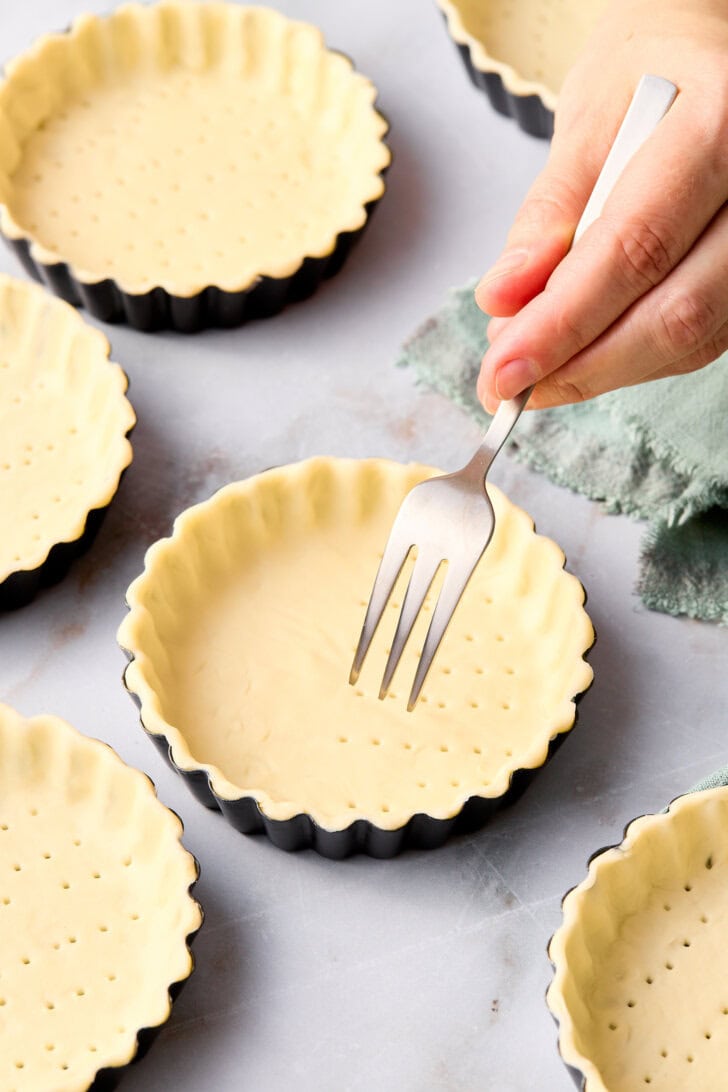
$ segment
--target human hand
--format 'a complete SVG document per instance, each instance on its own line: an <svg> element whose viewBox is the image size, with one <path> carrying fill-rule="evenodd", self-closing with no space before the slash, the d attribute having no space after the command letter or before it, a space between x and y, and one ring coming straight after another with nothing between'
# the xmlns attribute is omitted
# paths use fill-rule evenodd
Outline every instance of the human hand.
<svg viewBox="0 0 728 1092"><path fill-rule="evenodd" d="M494 317L487 328L491 344L483 360L477 393L488 410L536 382L529 405L537 408L582 400L615 388L699 369L728 348L728 120L728 9L722 0L615 0L564 84L556 113L555 132L548 163L532 187L509 234L504 254L476 288L478 306ZM679 86L678 98L657 129L627 167L607 201L603 213L569 252L571 237L642 73L661 75Z"/></svg>

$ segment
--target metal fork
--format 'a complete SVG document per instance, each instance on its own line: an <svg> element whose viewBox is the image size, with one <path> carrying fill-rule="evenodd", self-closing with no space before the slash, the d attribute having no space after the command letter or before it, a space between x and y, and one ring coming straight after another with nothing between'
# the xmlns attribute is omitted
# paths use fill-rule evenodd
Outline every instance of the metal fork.
<svg viewBox="0 0 728 1092"><path fill-rule="evenodd" d="M351 684L355 683L397 579L412 548L418 550L384 672L379 698L385 697L417 617L440 565L446 561L447 569L422 650L408 702L408 712L414 708L441 640L474 570L492 538L496 521L486 486L487 473L529 399L533 387L501 403L488 428L482 443L466 466L454 473L429 479L415 486L406 496L395 519L374 583L349 679ZM629 160L651 134L670 107L678 90L675 85L660 77L643 75L576 229L573 242L600 216L606 199Z"/></svg>

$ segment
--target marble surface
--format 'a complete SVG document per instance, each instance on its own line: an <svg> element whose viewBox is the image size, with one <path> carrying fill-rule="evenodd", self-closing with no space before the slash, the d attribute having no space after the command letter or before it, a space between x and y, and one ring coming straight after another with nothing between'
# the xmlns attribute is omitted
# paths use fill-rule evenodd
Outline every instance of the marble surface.
<svg viewBox="0 0 728 1092"><path fill-rule="evenodd" d="M583 877L589 853L620 838L624 823L640 812L655 809L726 760L726 632L706 625L647 612L633 593L641 528L539 478L510 458L502 458L493 477L564 547L571 569L584 581L599 640L591 658L597 676L575 732L521 801L474 836L463 837L432 853L411 853L387 863L360 857L336 864L308 852L288 857L261 838L244 838L195 802L145 738L119 680L124 660L114 641L127 585L140 569L146 547L169 530L176 512L227 482L265 467L318 453L419 459L454 468L475 446L478 430L456 408L414 386L410 375L393 367L399 344L451 285L482 271L496 255L519 200L546 157L546 147L495 114L469 84L434 5L413 1L286 0L281 10L320 24L331 44L348 52L379 87L395 157L386 197L351 262L310 301L247 328L186 338L109 328L114 357L127 369L139 424L134 436L135 459L94 549L60 585L20 612L0 618L0 697L26 714L49 710L112 744L125 759L151 774L162 800L184 817L187 845L202 862L199 896L207 916L196 946L198 967L150 1055L125 1077L123 1088L154 1092L234 1089L403 1092L467 1090L563 1092L572 1087L555 1049L555 1030L542 998L551 974L544 948L559 919L559 896ZM36 0L0 6L1 49L8 58L46 29L62 27L82 8L106 9L108 0ZM4 250L0 268L18 271Z"/></svg>

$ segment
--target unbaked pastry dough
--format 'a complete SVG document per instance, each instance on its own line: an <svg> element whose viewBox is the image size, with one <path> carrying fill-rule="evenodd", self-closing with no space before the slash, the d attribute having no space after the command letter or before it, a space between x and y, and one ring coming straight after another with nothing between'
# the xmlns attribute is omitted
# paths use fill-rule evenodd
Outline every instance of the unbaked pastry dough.
<svg viewBox="0 0 728 1092"><path fill-rule="evenodd" d="M169 986L189 976L192 964L186 938L199 928L202 912L188 891L197 874L194 858L180 844L181 822L160 804L147 777L123 764L109 747L86 738L56 717L40 716L25 720L7 706L0 705L0 923L3 956L0 962L0 1091L10 1092L80 1092L89 1087L98 1069L125 1065L136 1054L138 1030L162 1023L170 1014Z"/></svg>
<svg viewBox="0 0 728 1092"><path fill-rule="evenodd" d="M349 669L380 554L396 511L408 489L432 471L385 461L318 458L236 483L178 517L174 535L149 549L145 572L128 590L129 613L119 632L120 643L133 654L125 681L140 697L145 728L170 739L174 761L183 769L204 768L221 798L256 797L267 816L283 820L305 811L327 829L340 830L361 817L393 830L421 811L443 819L457 813L470 796L502 796L515 769L542 765L551 739L574 725L574 697L588 686L592 671L582 657L594 638L579 582L563 570L563 554L553 542L534 533L529 517L492 487L497 530L447 633L417 708L408 714L406 700L431 601L427 604L385 702L376 697L403 590L401 581L355 688L348 684Z"/></svg>
<svg viewBox="0 0 728 1092"><path fill-rule="evenodd" d="M261 274L281 278L294 274L306 256L322 257L333 251L338 233L360 229L366 220L366 204L381 196L389 152L382 140L387 124L373 108L376 91L342 54L326 50L319 30L268 9L234 4L165 2L154 5L125 4L109 17L82 16L67 34L47 36L9 67L7 81L0 89L0 191L3 231L12 238L31 237L38 262L68 261L81 281L95 282L110 276L127 292L142 293L159 284L179 296L190 296L213 284L231 292L249 288Z"/></svg>
<svg viewBox="0 0 728 1092"><path fill-rule="evenodd" d="M589 35L607 5L607 0L482 0L437 0L447 18L450 31L455 41L468 47L474 66L481 71L499 73L510 92L522 96L537 94L552 111L565 76L580 54Z"/></svg>
<svg viewBox="0 0 728 1092"><path fill-rule="evenodd" d="M586 1074L586 1092L706 1092L725 1088L728 1069L728 955L725 942L728 925L728 789L718 788L681 797L666 813L646 816L631 824L622 845L597 856L590 866L588 878L568 895L564 902L564 923L551 942L550 952L556 974L548 995L549 1006L560 1023L560 1042L564 1060Z"/></svg>
<svg viewBox="0 0 728 1092"><path fill-rule="evenodd" d="M0 540L0 583L12 573L39 567L55 543L74 541L82 535L89 511L107 506L116 491L122 471L130 463L132 454L127 435L136 418L124 393L128 381L119 366L108 361L109 343L99 331L86 324L72 307L50 296L39 286L0 274L0 510L3 519Z"/></svg>

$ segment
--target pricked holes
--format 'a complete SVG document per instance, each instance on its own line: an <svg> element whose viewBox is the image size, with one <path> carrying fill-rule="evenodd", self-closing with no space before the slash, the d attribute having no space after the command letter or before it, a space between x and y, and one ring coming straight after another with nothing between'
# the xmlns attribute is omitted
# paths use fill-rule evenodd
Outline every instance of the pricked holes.
<svg viewBox="0 0 728 1092"><path fill-rule="evenodd" d="M98 926L98 931L102 933L106 933L110 930L109 929L107 925L102 924Z"/></svg>
<svg viewBox="0 0 728 1092"><path fill-rule="evenodd" d="M468 633L469 634L465 634L465 640L468 642L472 642L474 641L474 637L472 634Z"/></svg>
<svg viewBox="0 0 728 1092"><path fill-rule="evenodd" d="M686 883L685 885L684 883L684 888L685 892L691 892L692 890L692 885L688 883Z"/></svg>
<svg viewBox="0 0 728 1092"><path fill-rule="evenodd" d="M356 808L356 806L355 802L349 801L347 804L347 808L352 810Z"/></svg>
<svg viewBox="0 0 728 1092"><path fill-rule="evenodd" d="M691 1063L694 1061L694 1057L691 1055L687 1055L686 1057L686 1061L689 1063Z"/></svg>
<svg viewBox="0 0 728 1092"><path fill-rule="evenodd" d="M31 965L31 961L29 957L25 956L21 958L21 963L25 966Z"/></svg>
<svg viewBox="0 0 728 1092"><path fill-rule="evenodd" d="M449 749L449 747L445 744L441 744L439 749L441 753L448 753Z"/></svg>
<svg viewBox="0 0 728 1092"><path fill-rule="evenodd" d="M689 939L684 939L682 943L684 947L688 948L692 945Z"/></svg>
<svg viewBox="0 0 728 1092"><path fill-rule="evenodd" d="M474 709L478 709L479 707L479 703L475 701L471 701L470 704L470 708Z"/></svg>
<svg viewBox="0 0 728 1092"><path fill-rule="evenodd" d="M344 744L348 743L348 737L344 736L339 736L338 738L338 742Z"/></svg>
<svg viewBox="0 0 728 1092"><path fill-rule="evenodd" d="M382 741L378 738L372 738L370 743L374 746L380 746Z"/></svg>
<svg viewBox="0 0 728 1092"><path fill-rule="evenodd" d="M700 918L700 922L704 924L708 924L708 918L705 914L701 914Z"/></svg>
<svg viewBox="0 0 728 1092"><path fill-rule="evenodd" d="M630 1008L634 1008L636 1004L636 1002L632 999L630 999L627 1003L627 1007Z"/></svg>
<svg viewBox="0 0 728 1092"><path fill-rule="evenodd" d="M445 709L447 704L441 701L438 701L437 706L440 709Z"/></svg>
<svg viewBox="0 0 728 1092"><path fill-rule="evenodd" d="M404 742L403 744L403 748L407 750L411 750L412 748L412 743L408 742Z"/></svg>
<svg viewBox="0 0 728 1092"><path fill-rule="evenodd" d="M610 1022L608 1026L609 1030L614 1031L618 1030L618 1026L614 1023Z"/></svg>
<svg viewBox="0 0 728 1092"><path fill-rule="evenodd" d="M511 707L509 703L505 702L501 703L501 709L504 711L510 711Z"/></svg>
<svg viewBox="0 0 728 1092"><path fill-rule="evenodd" d="M704 1033L704 1038L709 1041L712 1037L712 1034L709 1030Z"/></svg>
<svg viewBox="0 0 728 1092"><path fill-rule="evenodd" d="M710 856L706 859L705 864L705 868L710 871L713 867L713 860L712 856Z"/></svg>
<svg viewBox="0 0 728 1092"><path fill-rule="evenodd" d="M475 755L480 755L482 754L482 750L479 746L474 746L472 750Z"/></svg>
<svg viewBox="0 0 728 1092"><path fill-rule="evenodd" d="M85 996L85 989L84 989L80 987L74 991L74 995L78 997L81 997Z"/></svg>
<svg viewBox="0 0 728 1092"><path fill-rule="evenodd" d="M132 856L128 856L123 859L122 863L124 867L130 867L132 864Z"/></svg>
<svg viewBox="0 0 728 1092"><path fill-rule="evenodd" d="M647 976L645 979L646 984L651 985L652 985L654 980L651 976Z"/></svg>
<svg viewBox="0 0 728 1092"><path fill-rule="evenodd" d="M450 675L451 673L451 668L447 667L443 667L441 670L443 675Z"/></svg>
<svg viewBox="0 0 728 1092"><path fill-rule="evenodd" d="M495 638L496 642L503 642L505 639L503 635L501 634L496 634Z"/></svg>
<svg viewBox="0 0 728 1092"><path fill-rule="evenodd" d="M662 905L664 910L669 912L672 908L670 904L666 903Z"/></svg>
<svg viewBox="0 0 728 1092"><path fill-rule="evenodd" d="M663 1058L667 1058L668 1056L668 1052L664 1047L660 1052L661 1057Z"/></svg>
<svg viewBox="0 0 728 1092"><path fill-rule="evenodd" d="M670 971L672 970L674 966L671 962L667 961L664 965L666 970Z"/></svg>
<svg viewBox="0 0 728 1092"><path fill-rule="evenodd" d="M390 809L389 805L385 804L381 806L381 810L383 813L387 813L391 810Z"/></svg>

